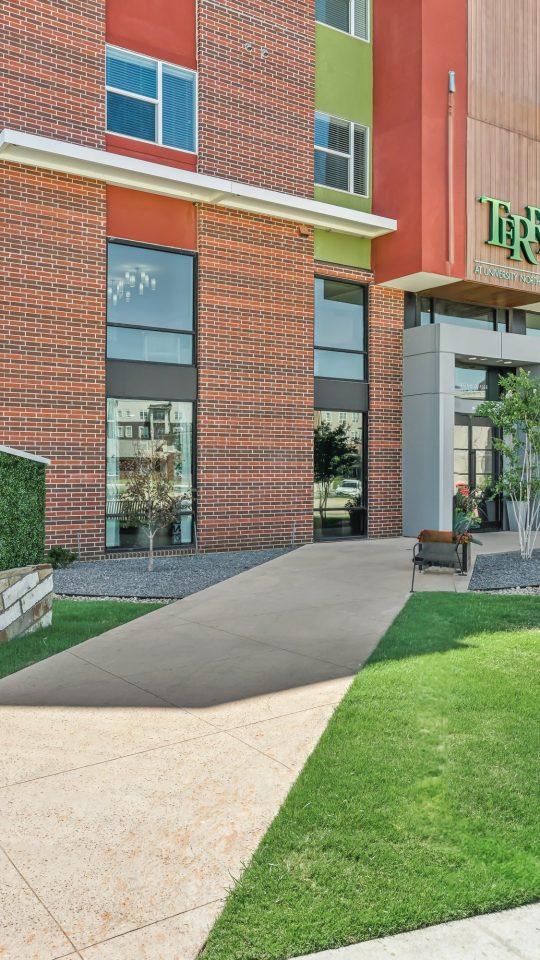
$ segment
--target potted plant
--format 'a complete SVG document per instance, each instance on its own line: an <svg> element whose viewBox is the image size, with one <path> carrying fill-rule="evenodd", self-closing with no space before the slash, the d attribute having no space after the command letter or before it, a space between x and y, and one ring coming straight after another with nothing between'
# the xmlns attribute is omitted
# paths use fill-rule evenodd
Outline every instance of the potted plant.
<svg viewBox="0 0 540 960"><path fill-rule="evenodd" d="M363 504L362 494L358 494L347 501L345 507L349 513L351 529L351 534L357 536L362 535L365 531L365 510Z"/></svg>

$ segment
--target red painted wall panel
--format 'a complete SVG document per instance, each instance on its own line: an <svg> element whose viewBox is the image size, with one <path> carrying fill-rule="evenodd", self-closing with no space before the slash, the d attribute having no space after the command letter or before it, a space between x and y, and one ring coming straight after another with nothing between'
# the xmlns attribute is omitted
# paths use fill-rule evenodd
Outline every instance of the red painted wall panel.
<svg viewBox="0 0 540 960"><path fill-rule="evenodd" d="M196 207L191 203L133 190L107 186L107 236L195 251L197 245Z"/></svg>
<svg viewBox="0 0 540 960"><path fill-rule="evenodd" d="M196 69L196 0L111 0L107 0L107 16L106 20L107 42L186 67Z"/></svg>
<svg viewBox="0 0 540 960"><path fill-rule="evenodd" d="M170 148L109 133L106 137L106 147L107 151L148 161L195 171L197 167L197 155Z"/></svg>
<svg viewBox="0 0 540 960"><path fill-rule="evenodd" d="M379 213L398 218L397 234L378 239L373 245L373 259L376 281L380 283L421 271L458 277L464 277L466 237L466 128L467 106L467 0L456 0L451 4L444 0L377 0L374 27L374 209ZM448 267L448 76L450 69L456 72L457 89L454 99L454 208L455 254L453 267Z"/></svg>

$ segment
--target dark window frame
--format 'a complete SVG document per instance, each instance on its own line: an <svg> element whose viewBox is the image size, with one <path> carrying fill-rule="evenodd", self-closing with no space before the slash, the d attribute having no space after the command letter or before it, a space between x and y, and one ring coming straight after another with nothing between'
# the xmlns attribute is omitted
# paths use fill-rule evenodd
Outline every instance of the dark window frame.
<svg viewBox="0 0 540 960"><path fill-rule="evenodd" d="M107 443L108 439L107 432L108 400L115 399L141 401L146 401L150 403L161 402L166 403L171 402L190 403L192 408L192 434L191 438L192 444L191 454L192 472L192 487L193 491L191 512L186 512L185 516L191 516L192 520L191 533L191 541L187 543L158 548L153 551L155 555L169 555L172 550L177 550L179 553L191 549L197 542L197 514L198 470L197 456L198 450L198 426L197 422L198 410L198 400L178 400L158 399L141 395L118 398L106 395L104 406L105 438L105 453L104 474L105 492L107 488ZM142 548L121 546L113 547L107 546L107 513L106 501L103 522L103 542L105 554L136 553L144 552ZM136 425L140 426L142 421L138 420Z"/></svg>
<svg viewBox="0 0 540 960"><path fill-rule="evenodd" d="M330 537L314 539L314 542L321 543L341 540L366 539L368 535L369 511L369 472L368 468L369 446L369 411L361 411L341 410L341 408L327 406L323 408L314 407L314 415L317 411L322 412L326 411L350 414L354 414L358 413L361 419L362 431L361 453L362 459L362 487L363 503L360 509L363 511L365 519L365 533L357 535L352 535L348 537ZM328 512L338 512L340 508L328 508ZM315 508L313 505L313 517L315 514Z"/></svg>
<svg viewBox="0 0 540 960"><path fill-rule="evenodd" d="M108 313L107 290L105 289L106 326L106 331L110 327L131 330L161 332L188 335L192 337L192 358L190 364L176 364L171 361L175 367L182 367L197 366L197 333L198 311L198 255L196 251L114 237L106 237L106 286L109 278L109 245L113 244L124 246L128 246L191 257L193 261L193 278L192 301L193 324L191 329L179 328L165 328L152 325L151 326L120 324L108 320ZM106 336L106 360L115 361L119 360L134 363L152 363L153 361L113 357L108 356L108 340Z"/></svg>
<svg viewBox="0 0 540 960"><path fill-rule="evenodd" d="M504 321L500 318L498 309L487 305L458 301L454 301L439 297L429 297L418 295L416 302L416 326L421 326L421 313L429 313L430 319L428 324L424 324L424 326L436 325L435 320L435 315L437 312L437 304L456 304L463 307L467 307L476 308L480 307L491 312L493 316L492 324L485 322L485 330L491 332L507 332L508 328L508 311L502 311L505 315ZM427 300L429 304L429 310L423 310L421 304ZM479 330L482 328L471 325L470 329L475 329ZM449 325L457 325L448 320ZM466 328L466 323L462 325Z"/></svg>
<svg viewBox="0 0 540 960"><path fill-rule="evenodd" d="M337 380L352 383L367 383L369 379L369 339L368 335L369 313L369 306L368 285L360 282L316 272L313 280L334 281L363 289L363 312L364 328L363 332L364 350L355 350L318 346L315 339L315 317L316 305L315 282L313 295L314 313L313 331L314 349L314 355L316 350L334 353L345 353L364 357L364 376L360 379L344 377L329 377L316 374L317 379L326 380Z"/></svg>

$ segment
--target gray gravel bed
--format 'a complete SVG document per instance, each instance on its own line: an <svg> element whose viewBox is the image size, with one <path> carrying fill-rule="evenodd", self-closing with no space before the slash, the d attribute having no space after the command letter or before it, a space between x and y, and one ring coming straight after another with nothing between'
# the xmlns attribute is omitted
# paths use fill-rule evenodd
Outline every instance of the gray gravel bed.
<svg viewBox="0 0 540 960"><path fill-rule="evenodd" d="M143 558L87 562L77 561L68 567L54 571L54 589L56 594L62 596L143 599L180 599L289 552L291 548L213 553L180 557L155 557L154 570L150 573L147 569L147 560Z"/></svg>
<svg viewBox="0 0 540 960"><path fill-rule="evenodd" d="M483 555L477 557L468 590L475 591L512 590L520 588L540 587L540 550L535 550L530 561L523 561L519 552L514 552Z"/></svg>

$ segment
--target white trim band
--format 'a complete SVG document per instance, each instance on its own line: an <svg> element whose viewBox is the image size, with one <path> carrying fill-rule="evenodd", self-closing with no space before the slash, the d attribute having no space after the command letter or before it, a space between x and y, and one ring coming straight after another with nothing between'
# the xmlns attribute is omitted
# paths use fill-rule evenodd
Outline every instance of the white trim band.
<svg viewBox="0 0 540 960"><path fill-rule="evenodd" d="M245 184L133 158L22 132L5 129L0 134L0 160L17 162L49 170L95 179L109 184L194 202L204 202L313 226L326 230L370 239L393 232L398 228L395 220L311 199L262 189Z"/></svg>
<svg viewBox="0 0 540 960"><path fill-rule="evenodd" d="M50 460L41 456L28 453L28 452L17 449L4 445L0 445L0 453L3 453L34 461L49 466L51 462Z"/></svg>

